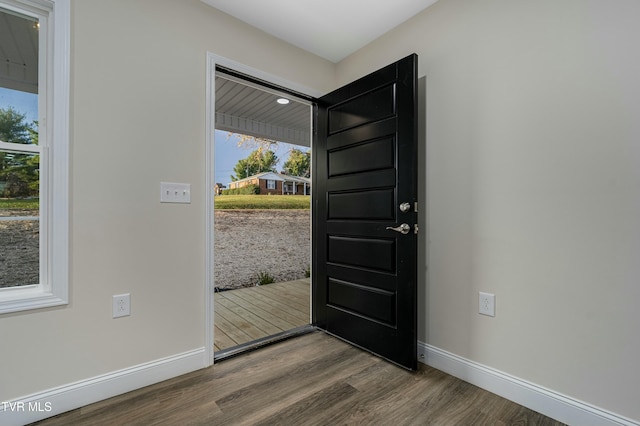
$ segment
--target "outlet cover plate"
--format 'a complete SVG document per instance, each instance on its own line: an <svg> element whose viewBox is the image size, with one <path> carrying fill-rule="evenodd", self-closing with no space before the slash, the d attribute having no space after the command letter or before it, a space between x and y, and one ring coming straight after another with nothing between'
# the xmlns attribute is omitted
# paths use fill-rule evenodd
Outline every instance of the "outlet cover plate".
<svg viewBox="0 0 640 426"><path fill-rule="evenodd" d="M495 295L493 294L483 292L479 292L479 314L495 317Z"/></svg>
<svg viewBox="0 0 640 426"><path fill-rule="evenodd" d="M119 295L114 295L112 302L112 308L113 318L117 318L131 315L130 314L130 294L121 294Z"/></svg>

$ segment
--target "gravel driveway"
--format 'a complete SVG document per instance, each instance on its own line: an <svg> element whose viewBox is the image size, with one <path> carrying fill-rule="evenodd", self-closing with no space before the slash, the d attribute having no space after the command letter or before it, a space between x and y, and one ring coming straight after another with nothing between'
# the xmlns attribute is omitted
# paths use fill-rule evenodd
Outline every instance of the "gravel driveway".
<svg viewBox="0 0 640 426"><path fill-rule="evenodd" d="M255 285L258 272L267 272L278 282L293 280L305 277L305 271L310 267L310 210L216 210L215 214L214 235L214 284L217 290L231 289Z"/></svg>
<svg viewBox="0 0 640 426"><path fill-rule="evenodd" d="M39 242L39 227L37 221L21 221L0 221L0 288L18 285L31 284L37 284L39 280L39 256L38 252ZM23 210L16 210L8 211L0 211L0 216L37 216L39 211Z"/></svg>

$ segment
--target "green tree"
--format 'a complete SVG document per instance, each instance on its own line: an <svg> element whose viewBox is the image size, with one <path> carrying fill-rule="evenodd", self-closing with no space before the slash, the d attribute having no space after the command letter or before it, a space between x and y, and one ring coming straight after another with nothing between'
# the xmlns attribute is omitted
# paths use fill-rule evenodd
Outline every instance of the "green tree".
<svg viewBox="0 0 640 426"><path fill-rule="evenodd" d="M293 149L290 151L290 155L288 159L284 164L284 171L288 174L292 176L305 177L310 177L311 165L311 155L310 151L304 152L298 149Z"/></svg>
<svg viewBox="0 0 640 426"><path fill-rule="evenodd" d="M239 160L234 168L235 176L230 176L232 181L236 181L263 172L274 171L276 170L276 166L279 160L277 156L273 151L261 147L251 152L247 158Z"/></svg>
<svg viewBox="0 0 640 426"><path fill-rule="evenodd" d="M12 107L5 108L7 109L0 108L0 140L7 143L28 144L32 144L32 132L35 131L34 127L25 122L26 114L21 114Z"/></svg>
<svg viewBox="0 0 640 426"><path fill-rule="evenodd" d="M0 193L0 197L21 197L38 195L39 189L39 156L26 153L0 152L0 181L2 189ZM26 115L18 112L12 107L4 109L0 108L0 141L18 144L38 144L37 122L30 124L25 121Z"/></svg>

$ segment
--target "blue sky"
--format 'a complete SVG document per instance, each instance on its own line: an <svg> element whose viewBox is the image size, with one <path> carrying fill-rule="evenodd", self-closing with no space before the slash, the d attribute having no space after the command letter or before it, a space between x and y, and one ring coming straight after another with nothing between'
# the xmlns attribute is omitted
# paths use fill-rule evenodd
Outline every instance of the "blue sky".
<svg viewBox="0 0 640 426"><path fill-rule="evenodd" d="M230 175L235 174L233 170L238 161L247 157L257 147L253 146L247 147L238 147L238 135L233 134L229 135L229 132L217 130L215 132L215 160L214 171L216 183L222 183L227 186L231 182ZM277 171L281 170L289 155L290 150L294 147L303 151L307 151L308 147L297 146L285 143L279 143L275 152L279 159L277 166Z"/></svg>
<svg viewBox="0 0 640 426"><path fill-rule="evenodd" d="M238 136L234 134L229 135L229 132L216 130L215 135L216 140L214 174L215 172L215 182L227 185L231 182L230 175L234 174L233 169L239 160L247 157L252 150L257 147L237 147ZM38 114L37 95L29 93L0 88L0 108L6 108L11 106L20 113L25 113L27 121L30 122L37 120ZM290 149L295 146L285 143L280 143L275 152L279 159L278 170L280 170L288 157ZM304 146L298 149L307 150Z"/></svg>
<svg viewBox="0 0 640 426"><path fill-rule="evenodd" d="M0 108L4 109L11 106L20 113L26 113L26 118L29 123L37 119L38 113L37 95L29 93L12 90L0 87Z"/></svg>

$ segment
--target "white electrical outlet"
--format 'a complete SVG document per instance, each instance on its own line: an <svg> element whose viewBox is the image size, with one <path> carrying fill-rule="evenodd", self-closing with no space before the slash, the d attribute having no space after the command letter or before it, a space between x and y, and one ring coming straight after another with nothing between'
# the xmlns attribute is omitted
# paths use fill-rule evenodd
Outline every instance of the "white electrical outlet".
<svg viewBox="0 0 640 426"><path fill-rule="evenodd" d="M160 203L190 203L190 184L184 183L177 183L161 182L160 189L161 190L160 197Z"/></svg>
<svg viewBox="0 0 640 426"><path fill-rule="evenodd" d="M112 303L113 303L112 310L113 308L113 318L117 318L131 315L130 314L130 294L121 294L119 295L114 295Z"/></svg>
<svg viewBox="0 0 640 426"><path fill-rule="evenodd" d="M489 293L479 292L479 314L487 315L488 316L495 317L495 295Z"/></svg>

